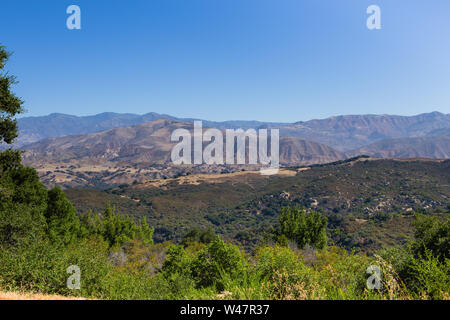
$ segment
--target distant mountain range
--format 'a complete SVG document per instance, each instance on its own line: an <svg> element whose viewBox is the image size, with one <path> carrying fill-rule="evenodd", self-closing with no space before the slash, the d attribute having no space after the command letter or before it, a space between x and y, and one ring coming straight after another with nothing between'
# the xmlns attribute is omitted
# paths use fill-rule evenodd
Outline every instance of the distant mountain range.
<svg viewBox="0 0 450 320"><path fill-rule="evenodd" d="M127 113L123 114L108 112L90 116L77 116L58 113L54 113L46 116L20 118L18 121L20 135L16 142L18 146L22 146L26 144L32 143L46 138L85 134L99 132L110 129L127 126L132 126L153 121L159 119L170 119L182 122L189 122L202 119L186 118L179 118L164 114L153 113L153 112L142 115L132 114ZM284 124L278 123L268 123L256 121L229 121L219 122L202 120L204 126L222 129L227 128L241 128L245 129L250 128L260 128L268 125L279 126Z"/></svg>
<svg viewBox="0 0 450 320"><path fill-rule="evenodd" d="M441 135L448 135L450 130L450 114L444 114L437 112L430 113L413 116L377 115L352 115L332 117L321 120L314 120L303 122L299 122L282 127L282 135L287 136L300 137L328 145L340 151L349 151L383 140L389 139L410 138Z"/></svg>
<svg viewBox="0 0 450 320"><path fill-rule="evenodd" d="M123 164L150 163L169 163L171 151L175 143L170 141L171 133L177 129L181 128L193 131L191 122L181 122L170 119L159 119L154 121L141 124L135 126L121 127L90 134L68 136L56 138L48 138L25 146L26 151L25 159L30 162L37 161L41 162L44 160L50 163L84 159L112 161ZM328 146L300 138L290 137L280 137L280 164L285 165L308 165L318 163L325 163L345 159L346 155Z"/></svg>
<svg viewBox="0 0 450 320"><path fill-rule="evenodd" d="M203 121L204 126L222 129L229 128L279 128L281 137L296 137L327 145L341 152L348 152L386 139L413 138L431 136L448 136L450 132L450 114L444 114L436 112L412 116L380 115L352 115L331 117L325 119L291 123L273 123L253 121L227 121L223 122ZM191 122L195 119L185 118L177 118L169 115L154 113L148 113L143 115L129 114L105 113L92 116L77 117L77 116L55 113L47 116L37 117L26 117L19 119L19 125L20 135L17 141L17 146L23 146L46 138L93 133L115 128L127 126L132 126L153 121L159 119L169 119L184 122Z"/></svg>
<svg viewBox="0 0 450 320"><path fill-rule="evenodd" d="M379 158L428 158L445 159L450 158L450 135L445 136L430 136L415 138L404 138L383 140L358 149L349 153L354 156L364 154Z"/></svg>
<svg viewBox="0 0 450 320"><path fill-rule="evenodd" d="M49 185L61 185L65 187L93 186L98 187L190 174L203 173L224 173L242 170L239 166L174 166L170 160L171 149L176 144L170 141L171 134L175 129L182 128L193 131L193 119L180 119L166 115L151 113L143 115L104 113L95 116L81 117L59 114L54 114L44 117L23 118L19 120L20 134L18 145L25 150L24 163L37 169L43 182ZM227 128L280 128L280 165L285 166L304 166L333 162L360 155L382 158L430 158L445 159L450 157L450 115L434 112L410 117L400 116L378 115L341 116L288 124L251 121L233 121L221 122L203 121L203 128L211 127L223 130ZM249 171L257 168L245 166Z"/></svg>

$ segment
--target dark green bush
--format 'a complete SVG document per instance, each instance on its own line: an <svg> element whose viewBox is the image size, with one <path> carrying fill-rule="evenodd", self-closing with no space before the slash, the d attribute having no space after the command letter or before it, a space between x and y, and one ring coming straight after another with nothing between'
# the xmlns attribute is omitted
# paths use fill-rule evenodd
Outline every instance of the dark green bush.
<svg viewBox="0 0 450 320"><path fill-rule="evenodd" d="M202 288L206 287L215 286L219 291L223 290L223 285L222 276L225 275L239 279L244 273L247 264L243 254L237 246L224 242L222 239L218 238L201 251L200 251L192 262L190 268L192 276L195 281L198 288Z"/></svg>
<svg viewBox="0 0 450 320"><path fill-rule="evenodd" d="M286 238L295 242L300 249L308 245L320 249L324 248L327 244L328 239L326 234L327 218L322 216L319 212L311 211L308 213L303 209L302 211L297 207L282 207L280 216L279 218L280 228L277 235L281 244L286 243Z"/></svg>

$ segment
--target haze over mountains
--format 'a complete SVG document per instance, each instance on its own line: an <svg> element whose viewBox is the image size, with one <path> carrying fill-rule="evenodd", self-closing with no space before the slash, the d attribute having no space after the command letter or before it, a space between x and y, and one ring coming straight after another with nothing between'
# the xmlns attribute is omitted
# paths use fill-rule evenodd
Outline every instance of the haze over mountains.
<svg viewBox="0 0 450 320"><path fill-rule="evenodd" d="M153 113L153 112L142 115L132 114L127 113L125 114L108 112L90 116L77 116L58 113L54 113L47 116L31 117L22 117L18 121L20 135L17 141L17 145L20 146L38 141L46 138L93 133L124 126L132 126L160 119L170 119L182 122L190 122L201 119L187 118L179 118L164 114ZM256 121L232 121L218 122L202 120L204 126L222 129L229 128L256 128L268 125L268 123ZM269 123L272 125L283 125L278 123Z"/></svg>
<svg viewBox="0 0 450 320"><path fill-rule="evenodd" d="M450 132L450 114L444 114L437 112L433 112L414 116L379 115L349 115L332 117L324 119L297 122L289 124L260 122L256 121L232 121L218 122L203 120L203 126L222 129L229 128L263 128L267 127L280 128L280 135L287 137L297 137L328 145L340 151L350 151L378 141L389 139L410 138L429 136L448 136ZM148 113L144 115L108 113L81 117L56 113L47 116L37 117L26 117L19 119L19 125L20 135L16 144L20 146L46 138L93 133L124 126L132 126L160 119L170 119L183 122L191 122L195 119L173 117L169 115L153 113Z"/></svg>
<svg viewBox="0 0 450 320"><path fill-rule="evenodd" d="M167 176L171 177L193 173L220 173L241 170L236 166L195 166L191 168L174 167L170 160L171 149L176 143L169 140L174 129L183 128L193 132L193 119L180 119L166 115L151 113L144 115L104 113L95 116L81 117L59 114L53 114L43 117L19 118L20 135L18 145L25 149L24 162L35 167L40 174L43 181L49 185L62 183L67 186L102 185L128 183ZM342 160L362 154L382 158L433 158L442 159L450 157L450 115L435 112L410 117L383 115L353 115L332 117L325 119L287 124L281 124L252 121L203 122L203 128L211 127L221 129L280 128L280 165L285 166L308 166L312 164L320 164Z"/></svg>
<svg viewBox="0 0 450 320"><path fill-rule="evenodd" d="M99 159L121 163L133 164L140 163L169 163L172 148L178 142L171 142L170 138L173 131L180 128L192 130L192 123L175 121L170 119L159 119L134 126L116 128L96 133L44 139L25 146L26 151L25 158L29 161L40 161L44 159L48 162L67 161L79 159ZM280 164L285 165L306 165L330 162L344 159L346 155L328 146L300 138L290 137L280 137Z"/></svg>
<svg viewBox="0 0 450 320"><path fill-rule="evenodd" d="M428 158L445 159L450 158L450 135L445 136L429 136L414 138L389 139L380 141L358 149L353 151L349 154L354 156L363 154L381 158Z"/></svg>
<svg viewBox="0 0 450 320"><path fill-rule="evenodd" d="M352 115L332 117L320 120L313 120L305 122L298 122L283 128L282 135L300 137L325 144L341 151L349 151L382 140L391 139L406 138L443 135L448 134L450 126L450 114L444 114L437 112L430 113L413 116L379 115Z"/></svg>
<svg viewBox="0 0 450 320"><path fill-rule="evenodd" d="M326 119L297 122L291 124L269 123L254 121L229 121L223 122L203 121L204 126L222 129L229 128L279 128L281 137L295 137L326 145L342 152L348 152L353 155L362 152L373 156L447 158L449 153L448 138L450 134L450 115L435 112L414 116L376 115L354 115L331 117ZM54 140L52 146L64 143L73 144L74 147L84 139L80 137L68 137L72 135L82 135L103 131L114 128L133 126L154 121L158 119L169 119L180 122L191 122L195 119L182 119L163 114L151 113L143 115L129 114L104 113L96 115L81 117L62 114L53 114L41 117L27 117L19 119L20 136L17 140L17 145L22 146L51 137L67 137L63 141ZM134 129L125 129L110 133L111 143L127 140L127 131ZM26 148L41 149L51 142L47 140L41 142L40 146L35 144ZM85 153L96 153L89 149L93 146L87 143ZM141 140L150 137L145 137L146 132L138 132ZM164 135L161 131L159 138L151 135L155 142ZM429 137L426 139L409 140L409 138ZM171 132L166 130L165 134L169 137ZM148 145L148 141L143 145Z"/></svg>

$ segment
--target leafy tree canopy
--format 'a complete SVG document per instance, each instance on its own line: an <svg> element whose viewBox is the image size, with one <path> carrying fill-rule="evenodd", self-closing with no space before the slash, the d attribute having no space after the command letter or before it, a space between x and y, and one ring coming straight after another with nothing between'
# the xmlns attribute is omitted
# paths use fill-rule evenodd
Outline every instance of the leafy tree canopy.
<svg viewBox="0 0 450 320"><path fill-rule="evenodd" d="M279 218L280 228L276 235L276 240L281 244L287 245L288 240L294 241L299 248L303 248L307 245L320 249L324 248L327 244L328 239L326 234L327 218L322 216L320 213L313 211L307 212L303 209L301 210L297 207L283 207Z"/></svg>
<svg viewBox="0 0 450 320"><path fill-rule="evenodd" d="M17 84L15 77L8 74L8 72L4 71L5 66L11 54L4 49L6 48L0 45L0 143L3 142L11 144L18 134L17 125L17 121L14 117L23 111L22 104L23 106L23 101L16 96L11 90L12 85Z"/></svg>

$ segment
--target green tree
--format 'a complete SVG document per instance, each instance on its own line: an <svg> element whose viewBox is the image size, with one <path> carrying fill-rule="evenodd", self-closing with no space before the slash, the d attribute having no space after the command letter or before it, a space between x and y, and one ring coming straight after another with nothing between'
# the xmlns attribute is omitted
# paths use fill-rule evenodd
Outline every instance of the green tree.
<svg viewBox="0 0 450 320"><path fill-rule="evenodd" d="M179 275L190 276L190 264L192 260L192 256L185 250L183 246L179 245L171 245L167 250L166 254L166 258L163 263L162 268L163 275L167 278L169 278L177 274Z"/></svg>
<svg viewBox="0 0 450 320"><path fill-rule="evenodd" d="M34 169L25 167L21 163L21 152L11 148L0 152L0 248L15 248L27 246L43 238L45 231L45 220L43 213L46 207L47 192ZM23 111L22 102L10 89L16 82L14 76L10 75L4 69L10 55L3 46L0 46L0 144L11 144L18 134L15 116Z"/></svg>
<svg viewBox="0 0 450 320"><path fill-rule="evenodd" d="M46 210L44 214L47 221L47 231L50 238L53 241L61 240L64 244L68 244L77 238L80 234L80 225L78 217L77 218L75 208L66 197L63 191L58 186L48 191L48 201Z"/></svg>
<svg viewBox="0 0 450 320"><path fill-rule="evenodd" d="M138 239L142 240L144 244L148 245L152 245L154 243L153 240L154 228L153 228L148 225L146 217L144 217L140 222L136 236Z"/></svg>
<svg viewBox="0 0 450 320"><path fill-rule="evenodd" d="M5 172L12 169L16 169L20 167L21 165L21 155L20 151L16 150L9 149L4 151L0 151L0 177L4 176Z"/></svg>
<svg viewBox="0 0 450 320"><path fill-rule="evenodd" d="M417 256L425 256L427 251L431 251L433 255L443 261L450 258L450 220L448 214L444 219L440 219L437 217L425 216L421 214L417 214L414 222L415 232L415 240L412 244L413 253Z"/></svg>
<svg viewBox="0 0 450 320"><path fill-rule="evenodd" d="M286 239L292 240L297 244L299 248L303 248L307 245L320 249L324 248L327 244L328 239L326 234L327 218L322 216L319 212L312 211L308 213L303 209L301 210L297 207L282 207L280 216L279 218L280 228L276 235L277 240L281 245L286 244Z"/></svg>
<svg viewBox="0 0 450 320"><path fill-rule="evenodd" d="M20 153L10 150L4 152L0 152L0 247L15 247L26 246L43 238L45 234L46 222L43 213L47 205L47 191L39 180L39 177L33 168L24 167L20 162Z"/></svg>
<svg viewBox="0 0 450 320"><path fill-rule="evenodd" d="M237 246L225 242L218 236L215 241L212 242L201 251L197 255L191 264L191 273L199 288L214 286L220 291L224 290L223 276L229 277L232 279L242 279L246 268L246 262L242 253Z"/></svg>
<svg viewBox="0 0 450 320"><path fill-rule="evenodd" d="M405 246L385 249L380 252L381 257L390 263L396 272L409 290L419 296L424 294L434 299L443 299L442 293L449 293L450 257L450 227L448 215L442 218L434 216L425 216L421 214L416 214L416 219L413 224L415 228L415 239Z"/></svg>
<svg viewBox="0 0 450 320"><path fill-rule="evenodd" d="M12 85L17 84L15 77L4 71L5 66L11 54L4 49L6 48L0 45L0 143L3 142L11 144L18 134L17 125L17 121L14 117L23 111L22 104L23 106L23 101L16 96L11 90Z"/></svg>
<svg viewBox="0 0 450 320"><path fill-rule="evenodd" d="M130 217L127 215L122 215L109 205L107 205L103 213L103 217L101 217L96 213L89 212L81 216L81 225L80 229L81 234L92 234L99 235L111 245L109 246L119 246L128 241L133 240L142 240L147 245L153 244L153 238L154 228L149 226L145 218L137 223Z"/></svg>
<svg viewBox="0 0 450 320"><path fill-rule="evenodd" d="M0 204L0 251L3 249L15 249L28 246L43 239L45 235L45 220L42 214L42 211L35 207L23 204L9 202Z"/></svg>

